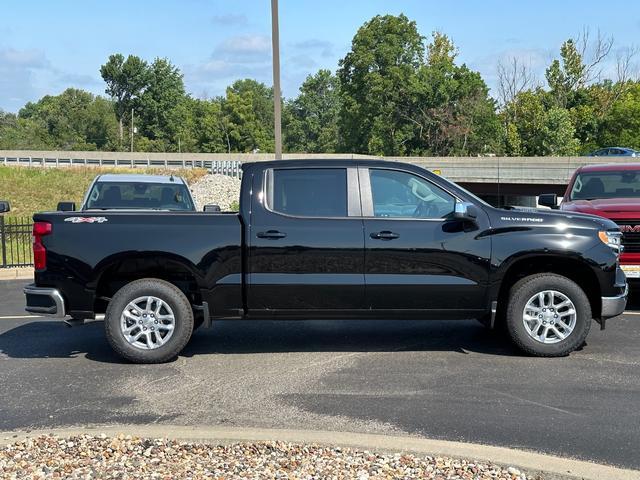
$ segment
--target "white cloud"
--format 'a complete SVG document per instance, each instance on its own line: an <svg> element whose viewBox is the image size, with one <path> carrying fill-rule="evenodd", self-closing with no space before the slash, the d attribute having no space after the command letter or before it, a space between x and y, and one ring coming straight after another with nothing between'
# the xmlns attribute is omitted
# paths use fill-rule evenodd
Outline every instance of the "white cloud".
<svg viewBox="0 0 640 480"><path fill-rule="evenodd" d="M471 69L479 71L490 89L492 96L497 94L498 79L497 70L499 61L507 65L513 58L517 59L519 64L525 66L530 70L534 77L534 84L543 84L545 70L549 65L553 58L553 51L537 48L511 47L495 53L471 60L467 64Z"/></svg>
<svg viewBox="0 0 640 480"><path fill-rule="evenodd" d="M85 88L95 92L101 92L102 82L96 77L76 72L65 72L53 66L43 51L34 49L1 48L0 53L0 109L15 112L24 106L28 101L36 101L46 94L55 95L69 87Z"/></svg>
<svg viewBox="0 0 640 480"><path fill-rule="evenodd" d="M243 14L222 14L220 15L216 15L212 17L212 22L217 25L222 26L238 26L247 24L248 22L247 16Z"/></svg>
<svg viewBox="0 0 640 480"><path fill-rule="evenodd" d="M229 38L218 45L214 51L213 58L222 57L239 56L247 58L260 57L267 55L270 56L271 48L271 42L270 37L262 35L242 35Z"/></svg>
<svg viewBox="0 0 640 480"><path fill-rule="evenodd" d="M287 59L289 63L298 67L309 69L315 67L317 63L310 55L304 54L298 54L300 55L295 55Z"/></svg>
<svg viewBox="0 0 640 480"><path fill-rule="evenodd" d="M0 108L9 111L17 111L28 101L36 99L38 95L38 90L35 85L36 80L49 68L49 64L44 53L38 50L21 50L10 48L0 49L0 102Z"/></svg>
<svg viewBox="0 0 640 480"><path fill-rule="evenodd" d="M333 44L329 41L322 40L313 38L292 44L295 49L307 52L318 52L324 57L331 57L333 54Z"/></svg>
<svg viewBox="0 0 640 480"><path fill-rule="evenodd" d="M260 34L249 34L229 37L215 46L210 58L197 65L185 65L183 71L188 89L198 95L203 93L217 95L224 94L225 88L238 79L253 78L268 85L272 85L271 37ZM283 94L290 96L296 95L301 82L320 67L328 63L334 64L334 45L328 41L313 38L285 45L281 52Z"/></svg>
<svg viewBox="0 0 640 480"><path fill-rule="evenodd" d="M0 64L6 67L19 68L44 68L48 67L49 63L43 51L33 49L21 50L10 48L6 48L1 50L0 51Z"/></svg>
<svg viewBox="0 0 640 480"><path fill-rule="evenodd" d="M183 70L188 89L200 96L212 94L216 95L223 94L226 88L237 79L246 78L252 78L267 84L271 84L271 41L269 36L254 34L230 37L218 44L214 49L210 58L200 64L194 65L186 65Z"/></svg>

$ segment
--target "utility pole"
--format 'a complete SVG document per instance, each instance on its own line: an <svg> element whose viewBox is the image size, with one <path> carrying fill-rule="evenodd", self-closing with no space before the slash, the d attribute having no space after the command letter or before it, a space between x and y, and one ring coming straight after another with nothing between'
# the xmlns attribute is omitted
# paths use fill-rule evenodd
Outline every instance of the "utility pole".
<svg viewBox="0 0 640 480"><path fill-rule="evenodd" d="M132 106L131 115L131 152L135 151L134 150L134 110Z"/></svg>
<svg viewBox="0 0 640 480"><path fill-rule="evenodd" d="M274 103L274 123L275 145L275 160L282 160L282 144L281 121L281 101L280 78L279 38L278 7L278 0L271 0L272 30L273 83Z"/></svg>

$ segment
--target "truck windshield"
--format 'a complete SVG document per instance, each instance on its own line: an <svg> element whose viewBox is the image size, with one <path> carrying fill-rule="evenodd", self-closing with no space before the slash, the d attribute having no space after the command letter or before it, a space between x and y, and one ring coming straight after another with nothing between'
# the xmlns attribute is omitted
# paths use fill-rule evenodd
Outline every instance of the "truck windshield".
<svg viewBox="0 0 640 480"><path fill-rule="evenodd" d="M570 200L588 200L625 197L623 198L636 198L640 197L640 170L623 170L617 171L586 172L578 174L572 188L570 195Z"/></svg>
<svg viewBox="0 0 640 480"><path fill-rule="evenodd" d="M141 209L183 211L193 211L194 209L189 192L184 184L151 183L143 182L97 182L91 190L84 209Z"/></svg>

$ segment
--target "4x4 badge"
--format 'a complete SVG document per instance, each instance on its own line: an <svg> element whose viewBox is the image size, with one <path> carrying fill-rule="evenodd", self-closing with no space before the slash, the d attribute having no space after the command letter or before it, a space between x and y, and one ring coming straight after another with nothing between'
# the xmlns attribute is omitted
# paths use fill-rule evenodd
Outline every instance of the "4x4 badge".
<svg viewBox="0 0 640 480"><path fill-rule="evenodd" d="M109 220L107 218L103 217L69 217L64 219L65 222L78 223L101 223L106 222Z"/></svg>

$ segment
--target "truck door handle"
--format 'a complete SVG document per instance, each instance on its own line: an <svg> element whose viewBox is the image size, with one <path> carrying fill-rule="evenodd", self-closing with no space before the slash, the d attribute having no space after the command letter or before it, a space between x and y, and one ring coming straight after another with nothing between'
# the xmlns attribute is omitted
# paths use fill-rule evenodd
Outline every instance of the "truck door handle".
<svg viewBox="0 0 640 480"><path fill-rule="evenodd" d="M371 239L375 239L390 240L399 238L400 235L396 233L389 231L383 231L379 232L375 232L370 234Z"/></svg>
<svg viewBox="0 0 640 480"><path fill-rule="evenodd" d="M274 230L269 230L265 232L258 232L257 235L258 238L275 239L285 238L286 237L286 233L281 232Z"/></svg>

